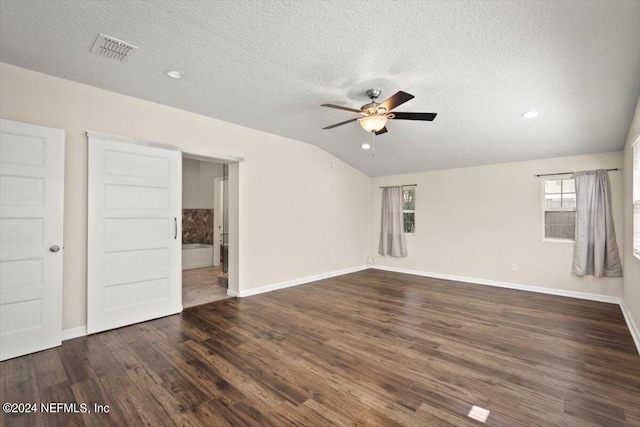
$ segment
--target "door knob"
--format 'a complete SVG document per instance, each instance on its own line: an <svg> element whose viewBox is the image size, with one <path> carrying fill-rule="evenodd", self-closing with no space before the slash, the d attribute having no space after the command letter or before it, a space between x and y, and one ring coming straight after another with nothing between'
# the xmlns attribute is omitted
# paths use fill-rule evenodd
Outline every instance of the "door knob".
<svg viewBox="0 0 640 427"><path fill-rule="evenodd" d="M54 245L49 248L51 252L58 252L60 249L61 248L57 245Z"/></svg>

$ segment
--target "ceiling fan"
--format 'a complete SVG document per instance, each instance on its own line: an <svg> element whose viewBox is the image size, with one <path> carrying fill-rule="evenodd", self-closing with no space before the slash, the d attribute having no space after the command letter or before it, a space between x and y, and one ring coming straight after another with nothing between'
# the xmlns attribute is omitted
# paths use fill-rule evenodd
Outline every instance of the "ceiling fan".
<svg viewBox="0 0 640 427"><path fill-rule="evenodd" d="M381 103L375 102L381 93L381 89L368 89L366 95L370 98L371 102L364 105L359 109L355 109L331 104L322 104L321 106L353 112L361 114L364 117L358 118L354 118L349 120L325 127L322 129L330 129L356 121L358 121L362 128L377 135L387 133L386 124L389 119L400 120L410 120L433 121L438 113L390 112L395 108L404 103L414 98L414 96L403 91L399 91L395 94Z"/></svg>

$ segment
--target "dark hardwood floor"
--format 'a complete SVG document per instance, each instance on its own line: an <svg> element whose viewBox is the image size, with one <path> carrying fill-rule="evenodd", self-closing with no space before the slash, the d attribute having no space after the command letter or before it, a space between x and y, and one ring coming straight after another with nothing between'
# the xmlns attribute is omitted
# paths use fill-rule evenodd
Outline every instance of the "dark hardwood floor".
<svg viewBox="0 0 640 427"><path fill-rule="evenodd" d="M217 301L228 298L226 287L219 285L218 275L222 272L220 265L216 267L209 267L185 270L182 271L182 284L183 308L188 308L207 303Z"/></svg>
<svg viewBox="0 0 640 427"><path fill-rule="evenodd" d="M257 425L477 426L481 424L466 417L473 404L491 410L486 426L640 426L640 358L617 305L445 281L374 270L369 270L244 299L229 299L185 310L182 314L64 342L61 347L4 362L0 366L2 402L74 402L109 406L109 413L74 413L2 415L0 425L47 425Z"/></svg>

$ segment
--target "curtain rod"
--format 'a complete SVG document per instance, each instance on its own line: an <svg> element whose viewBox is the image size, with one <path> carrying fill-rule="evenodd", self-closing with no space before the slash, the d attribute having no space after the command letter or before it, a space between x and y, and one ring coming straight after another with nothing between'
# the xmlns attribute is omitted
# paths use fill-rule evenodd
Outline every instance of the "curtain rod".
<svg viewBox="0 0 640 427"><path fill-rule="evenodd" d="M562 173L558 173L538 174L534 174L534 177L541 177L559 175L569 175L577 172L560 172ZM606 169L606 171L619 171L622 169L617 168L614 168L610 169Z"/></svg>
<svg viewBox="0 0 640 427"><path fill-rule="evenodd" d="M386 186L378 187L382 189L385 188L397 187L412 186L417 186L417 184L404 184L402 185L398 185Z"/></svg>

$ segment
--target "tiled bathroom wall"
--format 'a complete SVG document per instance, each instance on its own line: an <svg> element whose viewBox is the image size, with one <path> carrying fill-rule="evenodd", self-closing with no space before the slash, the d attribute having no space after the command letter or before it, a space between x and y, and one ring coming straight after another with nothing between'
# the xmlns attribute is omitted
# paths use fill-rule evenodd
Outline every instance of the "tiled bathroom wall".
<svg viewBox="0 0 640 427"><path fill-rule="evenodd" d="M199 243L211 245L213 244L213 217L214 213L213 209L183 209L182 240L182 244L188 244Z"/></svg>

